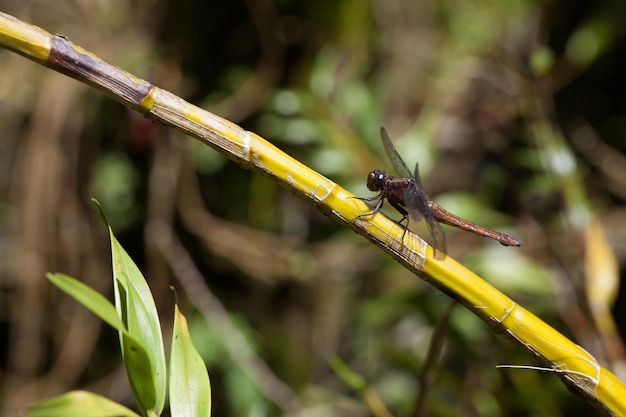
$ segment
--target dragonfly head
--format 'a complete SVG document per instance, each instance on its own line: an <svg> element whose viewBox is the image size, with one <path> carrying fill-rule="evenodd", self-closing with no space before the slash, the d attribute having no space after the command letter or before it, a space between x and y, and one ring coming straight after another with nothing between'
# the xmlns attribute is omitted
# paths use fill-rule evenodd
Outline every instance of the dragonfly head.
<svg viewBox="0 0 626 417"><path fill-rule="evenodd" d="M379 191L383 190L385 182L388 178L386 174L383 170L375 170L368 173L367 184L367 188L371 191Z"/></svg>

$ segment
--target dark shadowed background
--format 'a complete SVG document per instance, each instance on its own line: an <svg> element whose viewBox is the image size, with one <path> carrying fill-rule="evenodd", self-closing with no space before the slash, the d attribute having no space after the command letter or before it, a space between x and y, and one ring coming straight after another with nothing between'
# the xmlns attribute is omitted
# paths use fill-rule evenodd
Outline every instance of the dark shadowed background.
<svg viewBox="0 0 626 417"><path fill-rule="evenodd" d="M585 285L595 279L584 254L600 238L584 234L587 223L598 217L619 263L608 270L618 277L626 259L626 82L625 4L622 0L537 2L528 0L216 1L212 0L0 1L0 10L62 35L104 59L256 133L358 195L370 196L364 181L370 169L388 168L377 133L384 124L410 167L418 161L428 194L450 211L523 240L524 248L505 248L486 239L447 228L448 253L592 353L605 366L624 378L624 351L620 335L626 331L626 295L613 290L615 327L586 300ZM0 416L13 417L27 404L81 387L133 406L117 349L117 334L54 287L43 276L48 270L72 275L112 297L108 236L89 198L98 197L121 242L141 268L153 290L165 329L171 328L174 286L212 380L214 416L292 415L302 411L325 416L370 416L363 402L331 370L326 359L335 353L377 390L395 417L415 415L421 371L433 361L426 357L435 327L450 305L449 299L406 271L364 239L332 221L272 181L245 171L204 145L130 111L99 92L4 49L0 52ZM550 373L494 368L500 364L537 365L532 358L493 333L483 322L459 306L453 310L428 395L428 416L585 416L595 412Z"/></svg>

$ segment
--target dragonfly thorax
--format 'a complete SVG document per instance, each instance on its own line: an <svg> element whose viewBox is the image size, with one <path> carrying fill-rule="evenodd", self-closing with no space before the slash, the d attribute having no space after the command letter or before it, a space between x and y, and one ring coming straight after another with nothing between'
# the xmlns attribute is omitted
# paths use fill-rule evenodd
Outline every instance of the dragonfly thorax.
<svg viewBox="0 0 626 417"><path fill-rule="evenodd" d="M375 170L368 173L367 184L367 188L371 191L379 191L383 190L386 180L392 178L387 176L387 174L382 170Z"/></svg>

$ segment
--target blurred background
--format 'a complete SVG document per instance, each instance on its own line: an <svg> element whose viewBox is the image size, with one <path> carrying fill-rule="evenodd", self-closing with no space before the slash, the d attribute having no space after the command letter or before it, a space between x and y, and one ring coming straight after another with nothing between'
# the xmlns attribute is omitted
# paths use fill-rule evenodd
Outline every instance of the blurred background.
<svg viewBox="0 0 626 417"><path fill-rule="evenodd" d="M498 364L539 365L524 351L494 334L487 325L405 270L379 250L268 179L244 170L197 141L141 117L99 92L8 51L0 49L0 415L13 417L28 404L81 387L134 406L117 349L118 335L44 279L47 271L71 274L112 298L109 237L89 198L98 197L121 243L141 268L153 290L167 336L171 326L174 297L168 286L174 286L212 380L214 416L342 415L372 415L363 402L331 369L327 359L335 354L374 388L394 416L588 416L596 412L568 391L554 373L494 368ZM622 336L626 330L626 295L618 284L626 257L626 82L624 1L434 0L309 1L281 0L218 1L208 0L0 1L2 11L70 39L100 57L268 139L283 150L358 195L371 196L364 179L372 168L390 168L380 147L379 128L384 124L409 166L418 162L429 196L454 213L522 239L523 248L505 248L490 240L446 227L448 253L589 351L605 366L625 378ZM433 339L442 344L436 355L428 354ZM435 332L448 315L448 325Z"/></svg>

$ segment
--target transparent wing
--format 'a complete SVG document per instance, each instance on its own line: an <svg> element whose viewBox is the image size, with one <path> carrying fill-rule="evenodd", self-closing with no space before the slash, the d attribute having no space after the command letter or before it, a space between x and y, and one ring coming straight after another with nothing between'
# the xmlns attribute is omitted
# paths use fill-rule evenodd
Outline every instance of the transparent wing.
<svg viewBox="0 0 626 417"><path fill-rule="evenodd" d="M404 177L413 178L411 172L398 153L384 127L381 127L381 136L383 143L385 151L397 175Z"/></svg>
<svg viewBox="0 0 626 417"><path fill-rule="evenodd" d="M434 216L428 204L428 198L421 183L418 164L416 164L414 173L413 175L396 150L384 127L381 127L381 136L385 151L396 172L399 176L409 178L411 181L404 191L404 205L410 217L413 221L418 222L423 218L427 226L428 231L432 238L430 240L435 250L435 257L439 259L445 258L446 246L446 241L444 232L440 225Z"/></svg>
<svg viewBox="0 0 626 417"><path fill-rule="evenodd" d="M446 248L446 243L445 234L438 221L432 212L428 203L429 200L421 183L418 163L416 164L414 172L413 185L405 190L405 202L407 206L407 210L411 216L411 218L417 222L424 218L429 233L432 238L430 242L435 250L435 256L439 259L445 258Z"/></svg>
<svg viewBox="0 0 626 417"><path fill-rule="evenodd" d="M417 196L417 189L410 193L407 189L405 197L406 208L412 220L418 223L423 219L424 219L429 234L431 238L426 240L431 244L436 251L435 254L438 259L443 259L438 256L440 251L444 255L446 252L446 243L445 234L440 224L434 216L427 204L422 208L420 200Z"/></svg>
<svg viewBox="0 0 626 417"><path fill-rule="evenodd" d="M442 228L439 223L435 221L434 224L429 224L429 229L433 238L433 247L435 250L435 256L437 259L441 259L445 258L447 248L445 234Z"/></svg>
<svg viewBox="0 0 626 417"><path fill-rule="evenodd" d="M425 222L428 227L428 231L432 237L432 245L435 250L435 257L442 259L446 252L446 236L437 219L430 208L428 202L428 198L420 177L419 164L415 163L415 192L420 205L420 211L423 213Z"/></svg>
<svg viewBox="0 0 626 417"><path fill-rule="evenodd" d="M416 222L419 222L430 214L430 217L432 217L427 201L426 197L420 185L415 180L411 179L410 185L406 187L403 193L404 203L405 207L408 212L411 219Z"/></svg>

